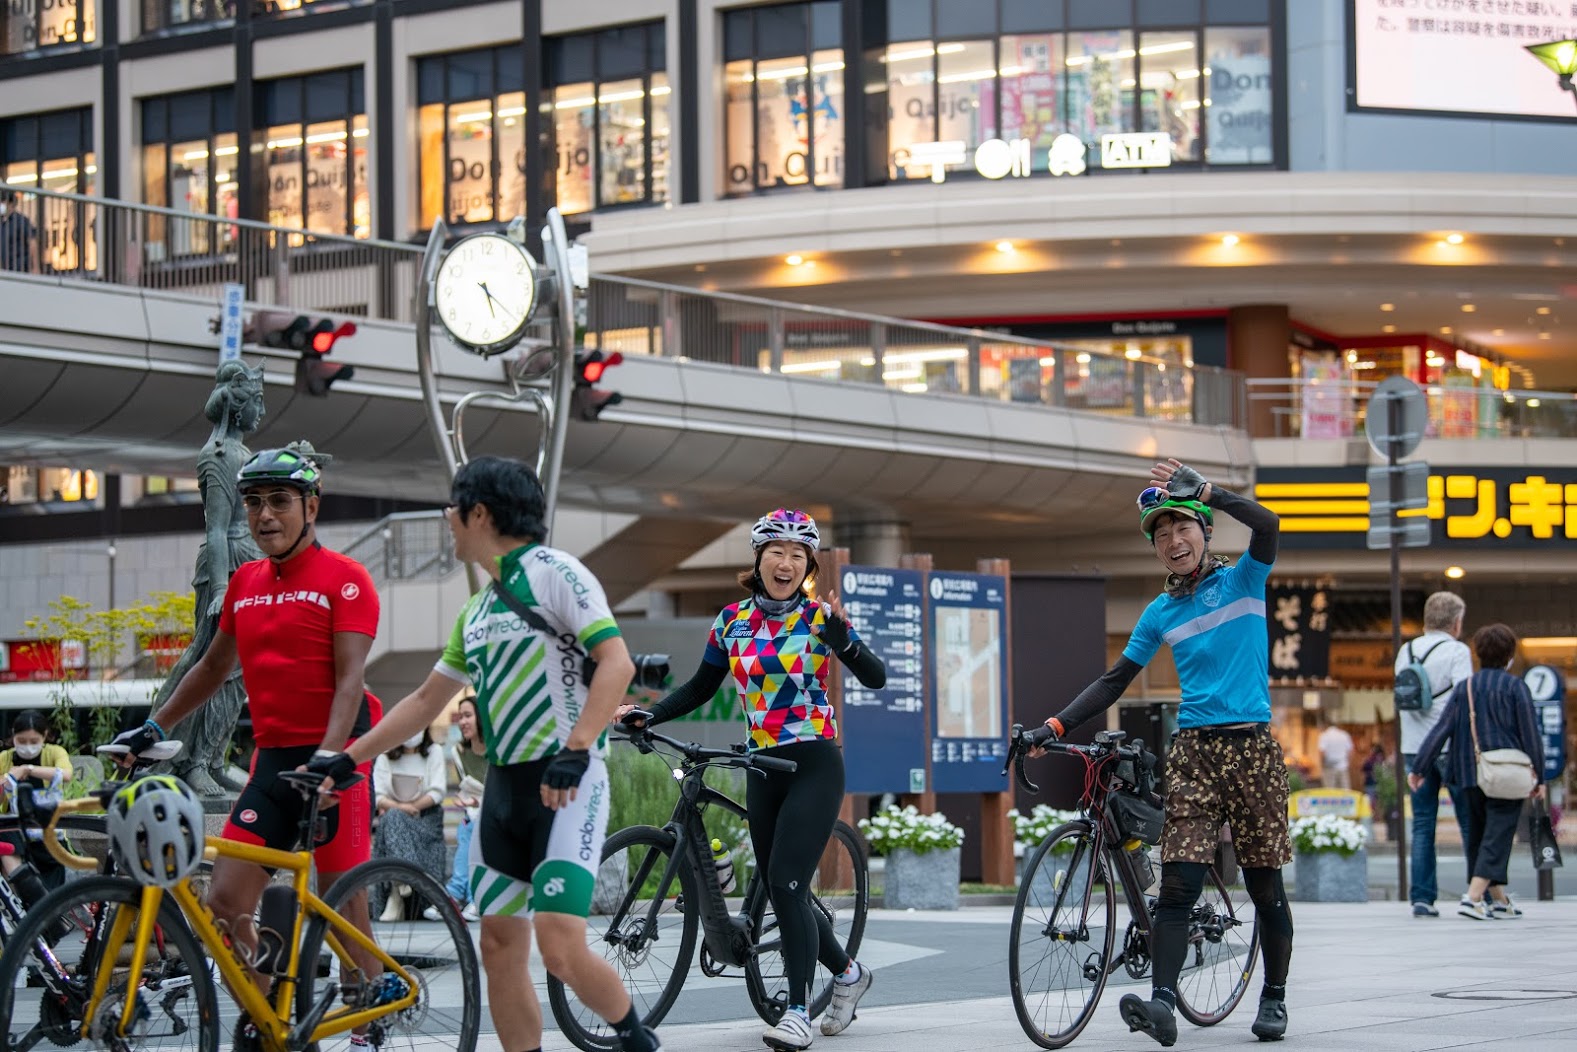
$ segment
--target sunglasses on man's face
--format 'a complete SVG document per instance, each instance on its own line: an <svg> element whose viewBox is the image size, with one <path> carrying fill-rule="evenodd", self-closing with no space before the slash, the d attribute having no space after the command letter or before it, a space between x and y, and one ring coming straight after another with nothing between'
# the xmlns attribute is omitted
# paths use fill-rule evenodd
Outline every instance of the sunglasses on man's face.
<svg viewBox="0 0 1577 1052"><path fill-rule="evenodd" d="M287 491L274 491L266 494L249 493L242 497L243 505L249 514L258 515L265 505L274 513L283 513L290 510L296 500L303 495Z"/></svg>

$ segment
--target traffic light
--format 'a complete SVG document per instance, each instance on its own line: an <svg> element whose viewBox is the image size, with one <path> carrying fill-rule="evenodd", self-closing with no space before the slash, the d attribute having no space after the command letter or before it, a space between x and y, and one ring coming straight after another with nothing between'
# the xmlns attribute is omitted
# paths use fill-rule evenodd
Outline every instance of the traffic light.
<svg viewBox="0 0 1577 1052"><path fill-rule="evenodd" d="M332 384L337 380L350 379L354 374L354 366L329 363L324 360L339 339L354 335L357 330L355 323L348 321L336 322L332 319L270 311L257 314L244 333L245 342L268 347L298 351L301 355L296 364L295 388L298 392L316 397L326 397Z"/></svg>
<svg viewBox="0 0 1577 1052"><path fill-rule="evenodd" d="M619 351L606 355L600 350L582 350L575 353L575 383L572 398L572 407L577 418L584 421L596 421L607 406L623 402L622 394L616 391L599 390L597 386L607 370L622 363L623 357Z"/></svg>

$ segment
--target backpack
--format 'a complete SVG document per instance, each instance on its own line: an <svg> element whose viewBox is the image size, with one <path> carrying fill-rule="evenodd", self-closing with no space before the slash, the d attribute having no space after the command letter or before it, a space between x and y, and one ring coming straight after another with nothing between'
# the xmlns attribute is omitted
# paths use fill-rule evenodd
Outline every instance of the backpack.
<svg viewBox="0 0 1577 1052"><path fill-rule="evenodd" d="M1437 695L1432 689L1430 677L1424 663L1432 652L1448 640L1441 640L1429 648L1421 659L1413 655L1413 640L1405 647L1410 662L1395 674L1393 693L1395 706L1398 711L1413 711L1428 714Z"/></svg>

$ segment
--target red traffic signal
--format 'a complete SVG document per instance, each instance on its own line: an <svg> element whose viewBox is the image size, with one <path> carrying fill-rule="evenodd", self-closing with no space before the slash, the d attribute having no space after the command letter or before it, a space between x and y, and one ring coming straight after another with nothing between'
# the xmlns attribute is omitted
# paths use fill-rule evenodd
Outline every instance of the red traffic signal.
<svg viewBox="0 0 1577 1052"><path fill-rule="evenodd" d="M622 394L616 391L596 390L595 386L601 381L607 369L623 362L622 352L613 352L606 355L600 350L578 351L575 356L575 383L572 398L572 409L578 419L589 422L597 420L603 410L609 405L614 405L622 402Z"/></svg>
<svg viewBox="0 0 1577 1052"><path fill-rule="evenodd" d="M311 350L320 356L329 354L338 339L354 335L358 329L355 323L347 321L340 323L336 328L329 319L324 319L314 328L311 344Z"/></svg>
<svg viewBox="0 0 1577 1052"><path fill-rule="evenodd" d="M579 351L576 356L579 383L593 385L599 382L607 369L622 363L623 359L622 353L614 352L605 356L602 351Z"/></svg>

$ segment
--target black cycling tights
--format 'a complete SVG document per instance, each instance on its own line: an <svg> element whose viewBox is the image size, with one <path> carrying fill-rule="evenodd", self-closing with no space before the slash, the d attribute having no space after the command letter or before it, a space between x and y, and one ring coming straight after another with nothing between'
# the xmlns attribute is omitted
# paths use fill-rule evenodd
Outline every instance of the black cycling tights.
<svg viewBox="0 0 1577 1052"><path fill-rule="evenodd" d="M796 772L752 772L747 781L747 805L749 829L759 871L765 875L770 900L778 921L787 976L789 1005L805 1006L816 960L836 974L846 970L851 959L838 942L827 918L809 902L815 873L840 809L845 782L842 750L830 739L764 749L763 754L796 761Z"/></svg>
<svg viewBox="0 0 1577 1052"><path fill-rule="evenodd" d="M1203 863L1173 862L1163 864L1152 950L1154 964L1153 989L1175 1000L1178 977L1185 958L1188 920L1191 909L1200 896L1209 867ZM1293 924L1280 869L1243 867L1245 885L1255 905L1259 921L1265 986L1279 989L1285 986L1292 948Z"/></svg>

